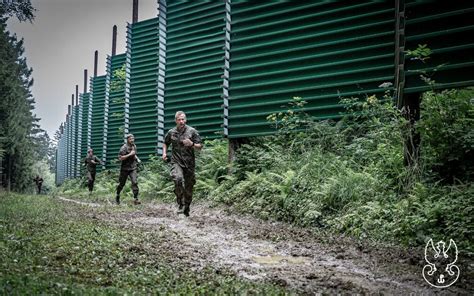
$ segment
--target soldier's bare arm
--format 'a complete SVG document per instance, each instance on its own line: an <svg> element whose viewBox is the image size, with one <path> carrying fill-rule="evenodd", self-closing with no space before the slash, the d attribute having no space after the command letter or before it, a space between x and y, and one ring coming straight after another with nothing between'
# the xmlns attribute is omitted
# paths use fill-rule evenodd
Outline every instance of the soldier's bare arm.
<svg viewBox="0 0 474 296"><path fill-rule="evenodd" d="M167 145L165 144L163 144L163 146L162 159L165 160L167 159Z"/></svg>

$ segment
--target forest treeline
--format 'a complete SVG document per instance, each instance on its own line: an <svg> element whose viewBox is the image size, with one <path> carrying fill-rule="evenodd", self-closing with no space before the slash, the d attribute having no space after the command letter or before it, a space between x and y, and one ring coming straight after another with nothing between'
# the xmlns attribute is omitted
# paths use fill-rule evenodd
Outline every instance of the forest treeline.
<svg viewBox="0 0 474 296"><path fill-rule="evenodd" d="M45 181L46 189L50 189L53 184L51 170L54 166L54 150L51 140L46 132L40 128L39 119L34 115L35 101L30 90L33 84L32 69L27 64L23 40L12 34L7 29L7 20L11 17L15 17L22 21L32 21L34 17L34 9L29 1L3 1L0 5L0 165L1 187L19 192L33 192L33 179L35 175L41 175Z"/></svg>

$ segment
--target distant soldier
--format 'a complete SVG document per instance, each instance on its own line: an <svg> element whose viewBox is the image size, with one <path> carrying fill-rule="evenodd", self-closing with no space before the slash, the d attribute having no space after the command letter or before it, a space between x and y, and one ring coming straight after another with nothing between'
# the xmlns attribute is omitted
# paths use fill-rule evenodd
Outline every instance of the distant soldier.
<svg viewBox="0 0 474 296"><path fill-rule="evenodd" d="M41 194L41 189L43 181L43 179L37 175L36 176L33 180L35 183L37 187L37 194Z"/></svg>
<svg viewBox="0 0 474 296"><path fill-rule="evenodd" d="M186 216L189 216L190 210L190 205L192 201L193 187L196 182L195 177L195 156L194 149L201 150L203 146L198 132L190 126L186 125L186 114L182 111L177 111L175 117L176 127L169 130L165 137L163 148L163 153L162 158L166 161L168 157L167 154L167 148L172 144L171 166L172 164L171 175L175 185L175 190L174 190L179 208L178 213L182 213Z"/></svg>
<svg viewBox="0 0 474 296"><path fill-rule="evenodd" d="M116 190L116 203L120 205L120 194L125 184L128 176L130 178L132 191L134 196L134 204L137 205L142 203L138 200L138 196L139 190L137 182L137 167L140 160L137 155L137 149L134 143L134 136L130 133L127 137L127 143L122 146L119 152L119 159L121 162L121 167L119 179L119 183Z"/></svg>
<svg viewBox="0 0 474 296"><path fill-rule="evenodd" d="M93 149L89 147L88 152L88 153L84 161L84 165L85 164L87 169L87 173L88 185L89 193L92 193L94 185L96 174L96 168L97 164L101 164L101 162L93 153Z"/></svg>

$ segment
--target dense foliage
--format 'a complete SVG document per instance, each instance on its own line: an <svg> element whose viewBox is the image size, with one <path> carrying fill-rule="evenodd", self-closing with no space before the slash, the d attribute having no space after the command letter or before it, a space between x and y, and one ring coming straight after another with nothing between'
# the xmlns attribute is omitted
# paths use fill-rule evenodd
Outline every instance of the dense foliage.
<svg viewBox="0 0 474 296"><path fill-rule="evenodd" d="M30 136L33 128L33 124L36 120L31 111L33 108L34 101L31 96L29 89L32 84L32 80L30 79L31 71L26 64L26 59L22 58L23 50L23 42L17 40L16 36L10 36L6 28L5 22L3 20L0 24L0 94L1 98L0 111L0 135L3 139L2 144L2 149L4 150L3 165L3 170L6 175L3 181L6 186L18 190L24 190L27 186L28 180L33 179L28 168L32 166L33 162L33 157L32 140Z"/></svg>
<svg viewBox="0 0 474 296"><path fill-rule="evenodd" d="M51 171L54 166L54 151L47 133L39 127L39 120L33 113L35 102L30 90L33 84L32 69L28 67L24 53L23 40L18 40L16 35L10 35L6 28L6 16L15 16L22 20L33 20L33 9L28 1L8 1L0 5L0 140L0 173L1 177L0 186L16 191L33 192L34 188L33 177L40 174L45 180L44 189L48 191L54 184Z"/></svg>
<svg viewBox="0 0 474 296"><path fill-rule="evenodd" d="M363 99L349 99L343 100L350 113L337 122L325 121L313 122L304 113L304 100L296 98L286 111L269 117L272 124L277 124L281 132L274 136L251 139L250 143L242 145L231 168L227 167L227 142L222 140L208 141L198 158L196 197L226 204L237 210L255 214L263 218L271 218L348 234L358 237L382 241L396 241L413 245L421 245L430 237L434 239L453 238L463 249L472 251L474 232L472 220L474 204L474 187L472 181L467 179L474 172L474 167L465 158L463 172L465 182L443 183L440 175L434 174L441 165L449 166L446 156L441 152L446 151L457 157L466 157L458 150L468 151L466 147L472 147L472 131L474 127L472 119L474 89L425 94L426 104L431 100L445 100L451 96L450 104L439 104L438 109L425 107L418 129L422 136L423 152L416 166L408 167L404 164L404 145L408 123L387 97L379 99L374 96ZM169 177L169 168L158 158L154 158L139 175L141 196L147 198L159 198L173 202L173 185ZM92 198L108 198L112 200L117 178L117 172L104 172L98 179L97 190ZM61 193L86 196L85 179L69 181L61 187ZM456 122L463 122L452 129L440 115L448 112L457 112ZM456 135L456 140L441 140L440 134ZM229 168L233 174L226 175ZM436 133L426 131L432 131L436 126Z"/></svg>
<svg viewBox="0 0 474 296"><path fill-rule="evenodd" d="M440 93L427 92L422 98L421 113L422 119L418 125L418 129L421 135L422 141L421 153L428 166L435 175L435 179L439 179L446 183L471 182L474 178L474 92L472 90L446 90Z"/></svg>
<svg viewBox="0 0 474 296"><path fill-rule="evenodd" d="M34 18L34 13L35 9L31 4L31 0L15 0L11 1L3 0L0 4L0 18L6 18L15 16L19 21L29 21L31 22Z"/></svg>

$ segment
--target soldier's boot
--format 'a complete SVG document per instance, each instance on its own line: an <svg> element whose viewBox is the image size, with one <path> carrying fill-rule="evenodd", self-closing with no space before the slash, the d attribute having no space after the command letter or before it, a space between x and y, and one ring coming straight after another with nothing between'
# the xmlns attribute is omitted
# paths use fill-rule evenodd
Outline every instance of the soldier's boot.
<svg viewBox="0 0 474 296"><path fill-rule="evenodd" d="M138 200L138 193L137 193L135 194L134 195L134 199L133 203L134 205L138 205L142 203Z"/></svg>
<svg viewBox="0 0 474 296"><path fill-rule="evenodd" d="M121 195L117 194L115 200L117 205L120 205L120 196Z"/></svg>
<svg viewBox="0 0 474 296"><path fill-rule="evenodd" d="M190 213L190 207L189 205L185 205L183 210L183 214L187 217L189 217Z"/></svg>
<svg viewBox="0 0 474 296"><path fill-rule="evenodd" d="M91 180L88 180L88 184L87 185L89 192L90 193L92 193L93 189L93 185Z"/></svg>
<svg viewBox="0 0 474 296"><path fill-rule="evenodd" d="M182 204L180 204L178 208L177 214L179 215L180 214L184 214L184 205Z"/></svg>
<svg viewBox="0 0 474 296"><path fill-rule="evenodd" d="M180 183L174 183L180 185L175 185L175 189L174 192L176 196L176 201L178 204L178 209L177 214L183 214L183 210L184 206L183 202L184 196L183 198L184 193L184 189Z"/></svg>

